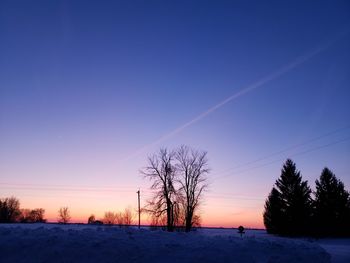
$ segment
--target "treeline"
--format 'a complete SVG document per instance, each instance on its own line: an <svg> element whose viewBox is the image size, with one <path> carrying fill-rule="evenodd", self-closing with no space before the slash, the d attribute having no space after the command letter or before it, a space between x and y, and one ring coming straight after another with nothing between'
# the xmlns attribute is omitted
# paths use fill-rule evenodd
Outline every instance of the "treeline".
<svg viewBox="0 0 350 263"><path fill-rule="evenodd" d="M45 212L44 208L28 209L20 209L20 201L15 197L11 197L7 198L0 198L0 223L46 223L47 220L44 218ZM123 212L110 212L112 211L105 212L104 217L100 220L96 220L94 215L91 215L88 219L88 224L101 224L112 225L127 226L133 223L134 214L130 208L126 208ZM70 222L71 218L70 209L67 207L61 207L58 211L57 218L57 222L62 224L66 224Z"/></svg>
<svg viewBox="0 0 350 263"><path fill-rule="evenodd" d="M111 225L128 226L132 224L133 222L134 214L133 214L131 209L130 208L126 208L123 212L115 212L109 211L105 212L104 216L102 219L98 220L95 219L95 215L92 214L88 219L88 224L102 224Z"/></svg>
<svg viewBox="0 0 350 263"><path fill-rule="evenodd" d="M46 222L46 219L44 219L45 210L41 208L33 209L21 209L20 207L20 203L18 199L14 197L10 197L8 198L4 198L0 199L0 223L14 223L18 222L25 223L29 223Z"/></svg>
<svg viewBox="0 0 350 263"><path fill-rule="evenodd" d="M264 223L268 233L289 236L313 236L317 237L332 236L350 236L350 202L349 193L345 188L343 182L340 181L330 169L324 168L318 180L316 180L316 190L312 191L307 181L303 181L302 177L295 164L292 160L288 159L284 164L279 177L271 191L265 203L265 210L263 215Z"/></svg>

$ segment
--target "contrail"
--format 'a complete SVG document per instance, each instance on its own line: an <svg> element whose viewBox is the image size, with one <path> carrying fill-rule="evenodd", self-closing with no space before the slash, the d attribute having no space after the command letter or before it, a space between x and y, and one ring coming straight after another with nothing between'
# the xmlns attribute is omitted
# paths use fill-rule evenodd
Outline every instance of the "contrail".
<svg viewBox="0 0 350 263"><path fill-rule="evenodd" d="M336 38L320 46L312 51L308 53L298 57L289 63L274 71L268 75L255 82L244 88L203 112L191 120L187 122L168 133L162 136L156 140L138 149L134 152L121 160L119 161L126 161L139 155L149 148L158 144L179 133L188 127L199 121L226 104L250 92L279 77L311 59L313 57L327 49L343 37L349 33L349 30Z"/></svg>

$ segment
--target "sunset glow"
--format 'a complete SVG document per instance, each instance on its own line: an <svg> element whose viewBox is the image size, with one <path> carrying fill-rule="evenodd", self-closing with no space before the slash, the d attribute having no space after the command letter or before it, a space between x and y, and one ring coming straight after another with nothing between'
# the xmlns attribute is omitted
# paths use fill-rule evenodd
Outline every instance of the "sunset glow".
<svg viewBox="0 0 350 263"><path fill-rule="evenodd" d="M350 48L350 5L345 2L315 4L310 1L301 11L293 1L282 3L276 1L273 8L262 3L254 6L244 1L230 3L225 1L200 3L195 1L133 4L128 1L101 4L97 2L43 1L37 3L4 1L0 6L0 198L14 196L20 199L21 208L44 208L47 221L56 222L59 207L69 206L73 222L86 223L91 213L101 220L106 211L119 212L129 207L134 213L134 222L137 222L137 189L141 190L141 207L152 197L151 182L139 172L147 165L147 158L163 147L174 149L184 144L207 152L209 168L208 189L203 195L199 213L203 226L264 228L262 216L266 199L275 181L280 175L282 164L288 157L293 160L313 190L324 166L329 167L346 186L350 186ZM142 213L141 224L150 224L147 213Z"/></svg>

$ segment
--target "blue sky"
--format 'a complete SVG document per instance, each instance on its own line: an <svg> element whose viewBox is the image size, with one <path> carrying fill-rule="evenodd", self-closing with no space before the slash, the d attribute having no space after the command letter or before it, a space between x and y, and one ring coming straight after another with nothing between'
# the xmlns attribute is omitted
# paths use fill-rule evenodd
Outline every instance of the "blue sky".
<svg viewBox="0 0 350 263"><path fill-rule="evenodd" d="M264 199L278 176L284 159L290 157L295 160L305 179L309 180L312 187L324 166L328 166L350 187L349 140L342 141L350 136L350 109L348 103L350 96L350 3L346 1L158 1L1 1L0 9L0 183L12 183L15 188L21 183L32 184L34 189L38 184L74 186L114 187L131 192L114 203L97 194L103 209L116 209L127 205L134 206L134 188L146 188L150 184L139 175L139 170L146 165L146 157L161 147L174 147L184 144L207 151L212 171L210 178L211 185L205 206L225 207L218 211L203 209L224 218L229 210L237 214L251 207L250 215L255 211L257 218L261 213ZM151 144L234 94L294 61L297 57L305 55L330 42L327 48L284 74L222 106L210 114L156 145ZM65 200L57 200L61 192L7 188L1 190L0 195L16 194L27 205L43 206L42 198L51 195L55 208L65 202L77 210L86 205L85 215L90 207L86 204L82 205L84 192L79 190ZM299 144L303 145L243 167L246 171L242 173L232 168ZM302 143L334 131L338 131L306 144ZM217 179L226 169L231 170L224 179ZM135 156L135 152L146 145L151 145ZM219 194L226 194L224 199L214 197ZM256 198L247 205L245 199ZM218 219L217 224L230 224ZM204 222L209 212L203 212Z"/></svg>

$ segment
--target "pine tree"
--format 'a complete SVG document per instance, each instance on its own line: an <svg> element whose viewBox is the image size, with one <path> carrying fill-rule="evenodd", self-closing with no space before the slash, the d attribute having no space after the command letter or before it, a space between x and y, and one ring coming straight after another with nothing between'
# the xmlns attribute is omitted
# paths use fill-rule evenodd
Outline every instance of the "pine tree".
<svg viewBox="0 0 350 263"><path fill-rule="evenodd" d="M273 234L277 234L281 232L282 215L281 210L282 204L280 194L276 189L277 188L273 187L270 193L268 198L265 203L265 211L263 215L264 223L265 226L268 233Z"/></svg>
<svg viewBox="0 0 350 263"><path fill-rule="evenodd" d="M280 178L276 182L276 191L272 190L268 200L266 201L264 217L266 227L268 232L272 232L283 235L303 235L307 234L309 226L312 208L311 190L306 181L302 181L302 177L299 171L297 171L295 163L288 158L282 169ZM279 209L278 214L276 211Z"/></svg>
<svg viewBox="0 0 350 263"><path fill-rule="evenodd" d="M314 219L317 235L329 236L350 235L350 220L349 193L345 190L344 185L340 180L338 180L332 171L327 168L324 168L318 181L316 179L315 208Z"/></svg>

